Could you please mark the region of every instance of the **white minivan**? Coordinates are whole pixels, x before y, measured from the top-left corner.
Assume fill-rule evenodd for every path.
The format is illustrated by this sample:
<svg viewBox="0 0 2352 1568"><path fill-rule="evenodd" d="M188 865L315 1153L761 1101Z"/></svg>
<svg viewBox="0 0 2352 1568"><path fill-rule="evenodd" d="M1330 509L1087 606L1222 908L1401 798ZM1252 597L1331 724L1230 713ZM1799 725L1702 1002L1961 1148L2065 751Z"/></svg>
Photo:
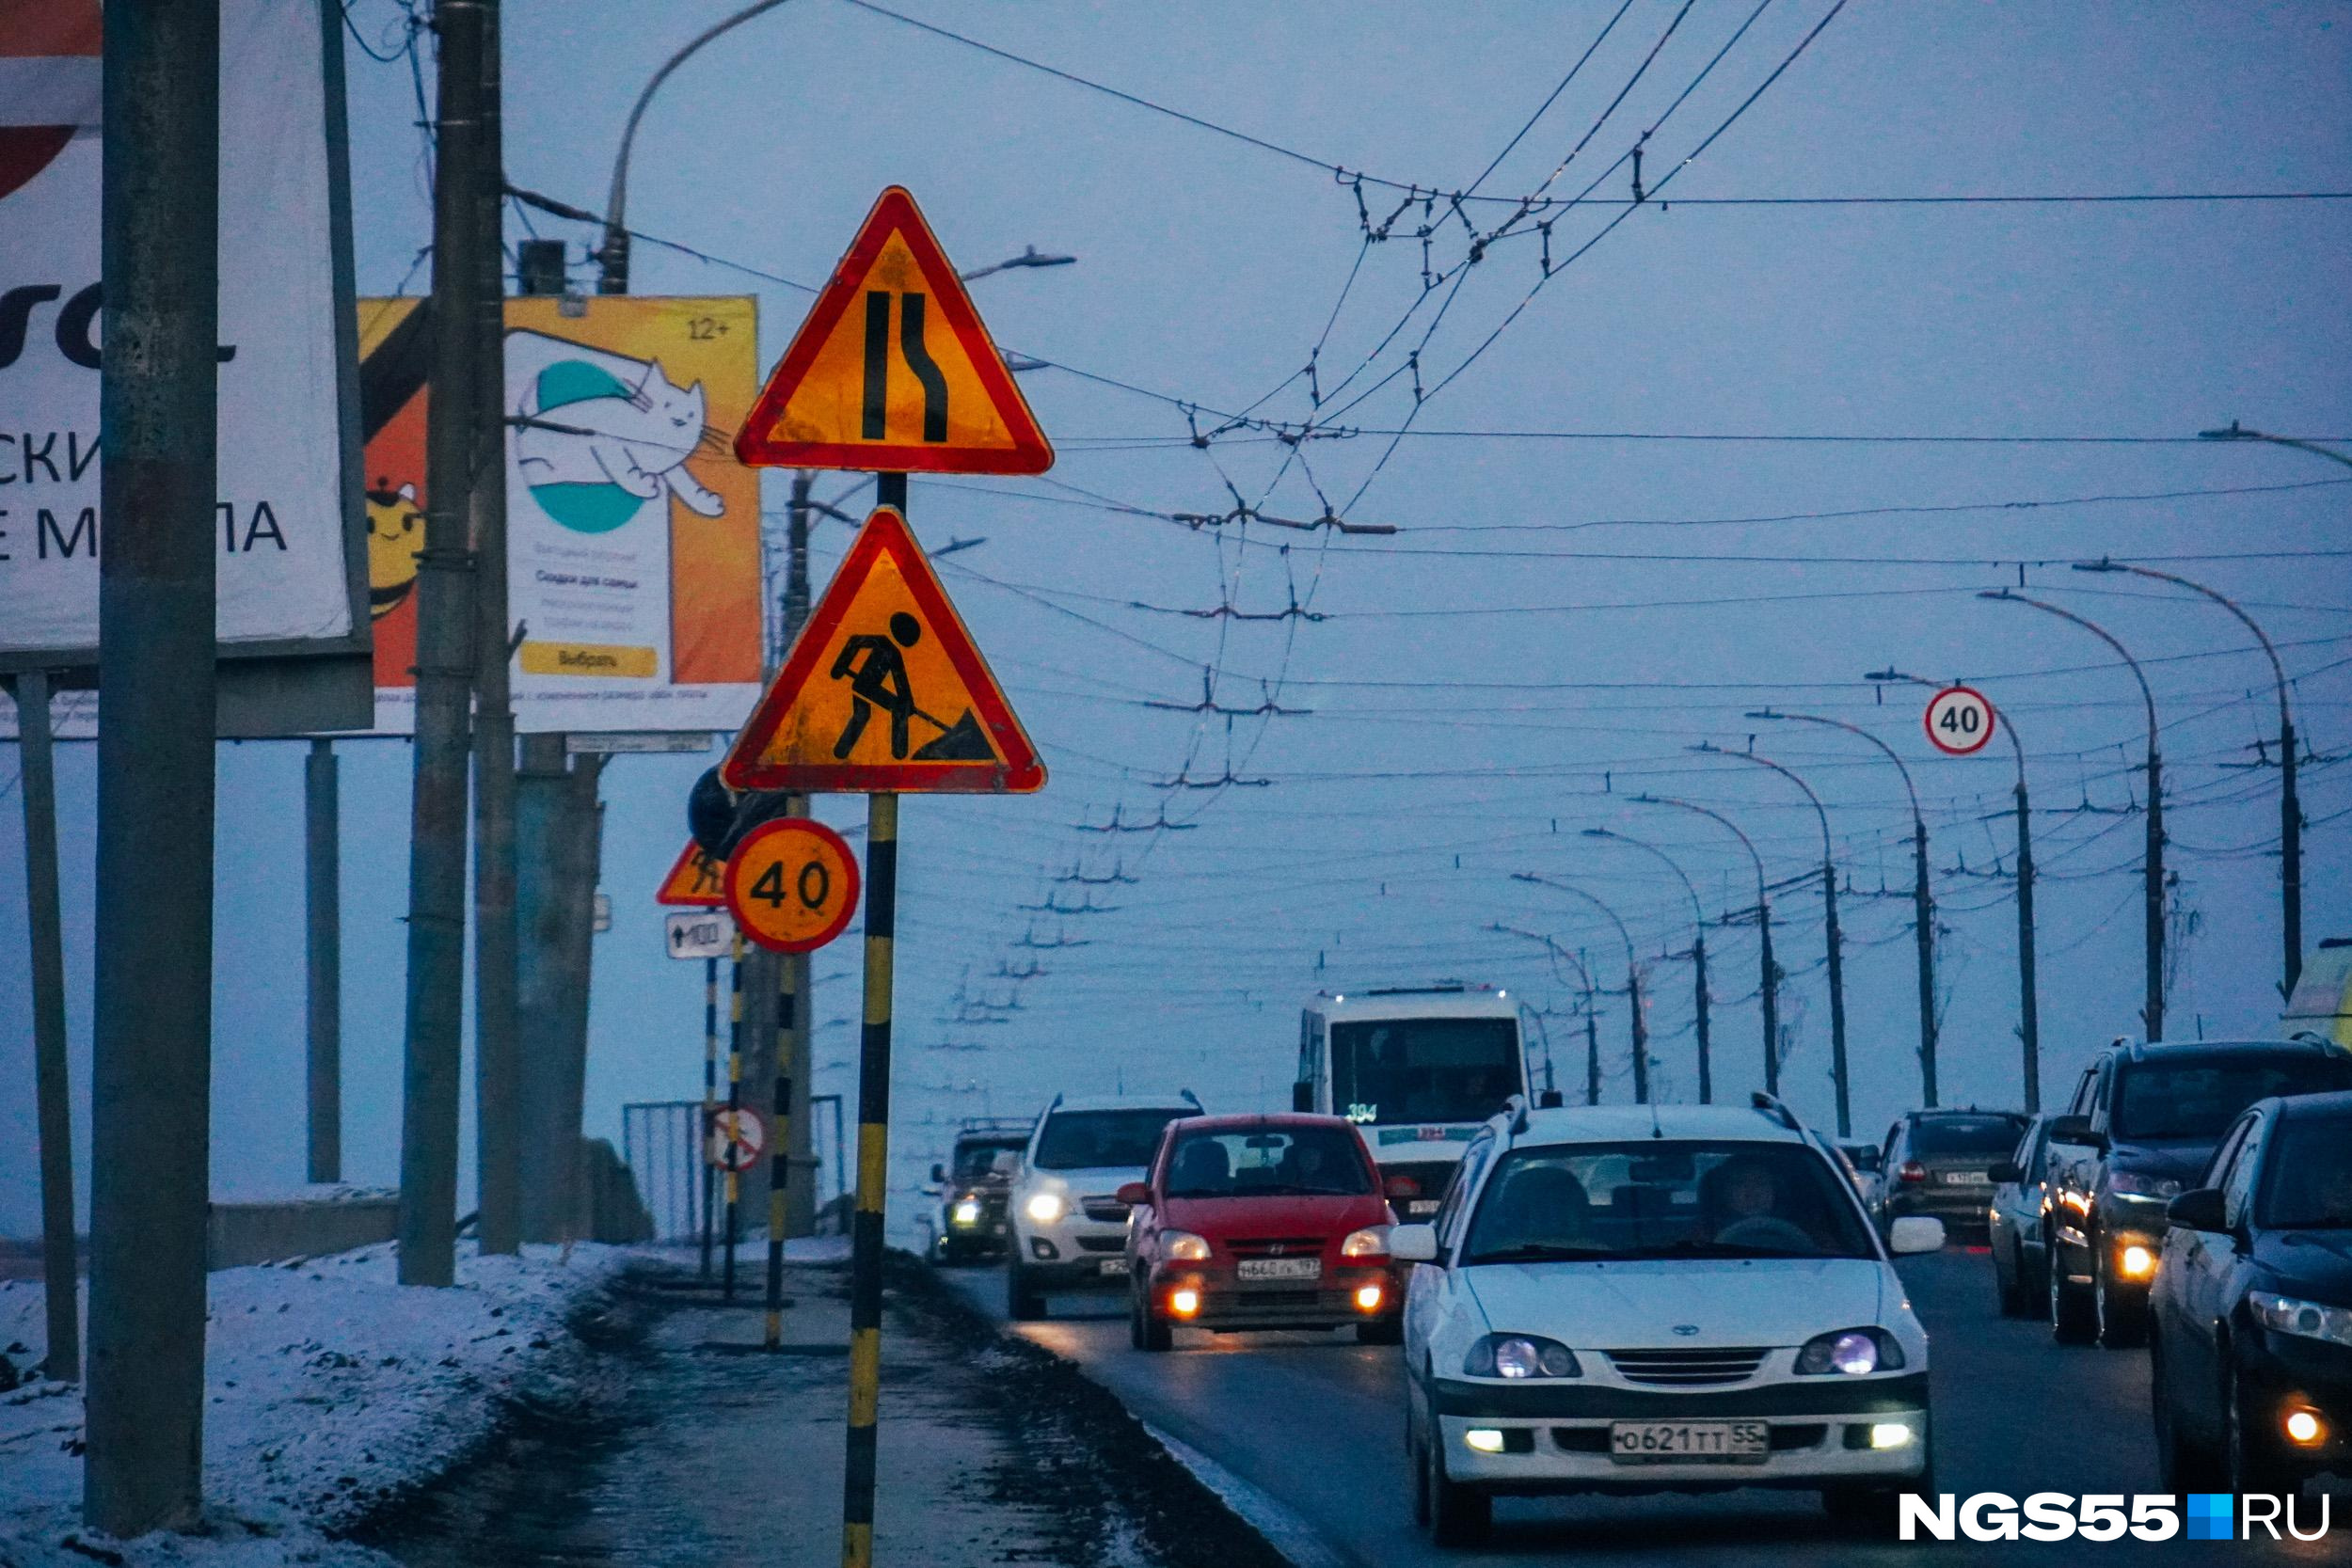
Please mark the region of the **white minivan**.
<svg viewBox="0 0 2352 1568"><path fill-rule="evenodd" d="M1900 1491L1932 1492L1927 1338L1888 1255L1940 1248L1943 1227L1931 1217L1900 1219L1883 1246L1844 1172L1780 1102L1759 1095L1754 1106L1510 1107L1476 1135L1433 1224L1397 1227L1391 1255L1412 1265L1404 1325L1415 1513L1441 1544L1470 1544L1485 1536L1494 1496L1776 1487L1818 1488L1835 1515L1891 1522Z"/></svg>

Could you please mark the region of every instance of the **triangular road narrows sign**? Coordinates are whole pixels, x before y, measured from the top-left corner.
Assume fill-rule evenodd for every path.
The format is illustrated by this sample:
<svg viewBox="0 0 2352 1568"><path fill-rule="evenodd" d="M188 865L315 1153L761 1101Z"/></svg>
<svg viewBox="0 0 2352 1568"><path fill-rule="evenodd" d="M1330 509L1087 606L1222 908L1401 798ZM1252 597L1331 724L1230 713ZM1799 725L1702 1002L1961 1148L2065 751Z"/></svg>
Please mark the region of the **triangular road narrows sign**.
<svg viewBox="0 0 2352 1568"><path fill-rule="evenodd" d="M723 782L738 791L1030 793L1043 786L1045 768L901 515L893 508L873 512L722 766Z"/></svg>
<svg viewBox="0 0 2352 1568"><path fill-rule="evenodd" d="M724 907L723 863L711 857L690 840L663 879L656 895L657 905L696 908Z"/></svg>
<svg viewBox="0 0 2352 1568"><path fill-rule="evenodd" d="M872 471L1038 474L1051 467L1055 455L953 268L907 190L893 185L882 193L751 410L734 443L743 465Z"/></svg>

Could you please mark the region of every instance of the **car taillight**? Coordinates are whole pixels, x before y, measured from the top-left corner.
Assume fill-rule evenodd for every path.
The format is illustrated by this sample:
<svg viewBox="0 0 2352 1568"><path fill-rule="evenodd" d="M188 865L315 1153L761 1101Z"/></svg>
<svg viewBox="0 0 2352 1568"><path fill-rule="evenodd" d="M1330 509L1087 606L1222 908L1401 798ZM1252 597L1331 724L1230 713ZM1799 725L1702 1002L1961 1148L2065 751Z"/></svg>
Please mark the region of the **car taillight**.
<svg viewBox="0 0 2352 1568"><path fill-rule="evenodd" d="M1925 1181L1926 1177L1925 1167L1917 1161L1907 1161L1899 1167L1898 1176L1899 1180L1906 1183Z"/></svg>

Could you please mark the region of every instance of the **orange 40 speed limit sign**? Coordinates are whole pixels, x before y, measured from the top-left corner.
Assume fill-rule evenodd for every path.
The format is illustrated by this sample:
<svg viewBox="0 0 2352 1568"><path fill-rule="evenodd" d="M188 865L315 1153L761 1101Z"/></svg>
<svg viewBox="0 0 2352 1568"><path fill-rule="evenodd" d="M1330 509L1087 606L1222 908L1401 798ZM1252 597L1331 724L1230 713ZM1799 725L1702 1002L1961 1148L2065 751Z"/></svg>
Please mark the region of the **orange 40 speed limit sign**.
<svg viewBox="0 0 2352 1568"><path fill-rule="evenodd" d="M760 825L741 840L725 863L725 901L744 935L766 948L787 953L808 952L831 942L846 927L858 903L860 881L856 859L847 842L825 825L802 817L781 817Z"/></svg>

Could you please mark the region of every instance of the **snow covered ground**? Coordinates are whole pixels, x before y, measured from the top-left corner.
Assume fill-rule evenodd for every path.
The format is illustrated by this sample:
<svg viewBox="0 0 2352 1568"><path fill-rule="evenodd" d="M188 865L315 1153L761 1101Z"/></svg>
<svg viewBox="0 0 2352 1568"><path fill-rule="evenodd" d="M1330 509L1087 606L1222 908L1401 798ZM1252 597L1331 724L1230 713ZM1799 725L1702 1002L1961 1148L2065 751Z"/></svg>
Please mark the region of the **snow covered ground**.
<svg viewBox="0 0 2352 1568"><path fill-rule="evenodd" d="M446 1291L398 1287L389 1245L295 1263L226 1270L210 1275L204 1485L208 1533L150 1536L129 1544L97 1540L80 1528L83 1411L81 1389L36 1379L0 1397L0 1563L9 1568L86 1568L94 1560L142 1568L266 1568L294 1563L381 1568L390 1560L327 1536L444 1470L490 1434L507 1401L573 1398L588 1356L565 1321L614 1275L624 1253L605 1246L530 1247L520 1259L460 1256L459 1287ZM41 1286L36 1281L0 1282L0 1354L28 1376L43 1354Z"/></svg>

